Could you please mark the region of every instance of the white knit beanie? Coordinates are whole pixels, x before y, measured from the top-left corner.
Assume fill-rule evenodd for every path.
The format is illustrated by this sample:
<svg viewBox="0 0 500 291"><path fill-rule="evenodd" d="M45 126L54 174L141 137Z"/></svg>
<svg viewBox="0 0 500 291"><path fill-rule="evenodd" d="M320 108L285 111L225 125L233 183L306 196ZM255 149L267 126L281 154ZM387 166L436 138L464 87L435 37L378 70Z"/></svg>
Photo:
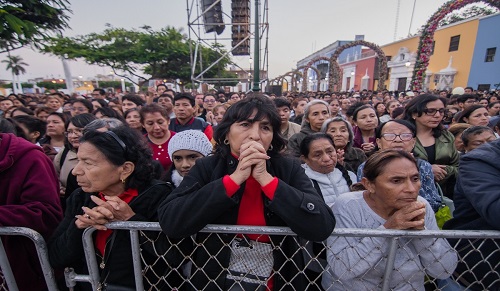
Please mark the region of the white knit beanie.
<svg viewBox="0 0 500 291"><path fill-rule="evenodd" d="M190 150L198 152L204 156L208 155L213 151L213 147L207 137L203 132L196 130L186 130L175 134L170 140L168 144L168 153L171 160L173 160L173 153L179 150Z"/></svg>

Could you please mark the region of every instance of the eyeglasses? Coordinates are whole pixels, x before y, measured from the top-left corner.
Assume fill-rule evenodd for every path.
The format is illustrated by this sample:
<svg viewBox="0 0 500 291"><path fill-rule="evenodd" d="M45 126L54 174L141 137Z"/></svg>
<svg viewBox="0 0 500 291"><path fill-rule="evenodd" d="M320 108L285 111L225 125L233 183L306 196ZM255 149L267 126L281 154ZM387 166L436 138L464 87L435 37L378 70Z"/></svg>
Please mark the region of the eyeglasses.
<svg viewBox="0 0 500 291"><path fill-rule="evenodd" d="M408 141L414 138L413 134L411 133L403 133L399 134L389 133L384 133L386 134L382 134L382 136L385 140L389 141L393 141L398 137L403 141Z"/></svg>
<svg viewBox="0 0 500 291"><path fill-rule="evenodd" d="M203 102L208 103L214 103L217 101L215 100L206 100Z"/></svg>
<svg viewBox="0 0 500 291"><path fill-rule="evenodd" d="M87 108L83 107L69 107L70 110L73 111L83 112L87 110Z"/></svg>
<svg viewBox="0 0 500 291"><path fill-rule="evenodd" d="M83 134L83 129L75 129L73 130L69 130L64 133L65 136L67 137L71 135L82 136Z"/></svg>
<svg viewBox="0 0 500 291"><path fill-rule="evenodd" d="M431 116L435 116L437 112L439 112L441 116L442 115L446 112L448 111L443 108L439 109L440 110L436 109L430 108L432 109L425 108L423 111L426 115Z"/></svg>

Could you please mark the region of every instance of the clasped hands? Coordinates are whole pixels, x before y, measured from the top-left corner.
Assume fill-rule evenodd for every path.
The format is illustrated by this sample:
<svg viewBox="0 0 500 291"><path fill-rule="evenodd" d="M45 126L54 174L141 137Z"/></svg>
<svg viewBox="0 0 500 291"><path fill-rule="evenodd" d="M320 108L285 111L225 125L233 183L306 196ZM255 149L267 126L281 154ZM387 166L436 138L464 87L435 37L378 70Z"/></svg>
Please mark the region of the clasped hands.
<svg viewBox="0 0 500 291"><path fill-rule="evenodd" d="M135 215L135 214L128 204L116 196L105 196L107 201L102 200L96 196L92 195L91 200L98 205L91 209L87 207L81 207L84 213L81 215L75 215L76 219L75 224L80 230L88 227L93 227L99 230L106 230L105 224L114 221L126 221Z"/></svg>
<svg viewBox="0 0 500 291"><path fill-rule="evenodd" d="M242 144L240 148L239 160L236 171L230 175L231 179L237 184L240 185L244 182L251 176L262 186L266 185L271 182L273 178L267 171L266 166L266 161L271 158L267 155L266 150L263 145L255 141L251 141Z"/></svg>
<svg viewBox="0 0 500 291"><path fill-rule="evenodd" d="M404 207L394 212L385 223L384 226L387 229L412 230L421 230L425 229L425 214L426 212L425 203L419 201L415 201Z"/></svg>

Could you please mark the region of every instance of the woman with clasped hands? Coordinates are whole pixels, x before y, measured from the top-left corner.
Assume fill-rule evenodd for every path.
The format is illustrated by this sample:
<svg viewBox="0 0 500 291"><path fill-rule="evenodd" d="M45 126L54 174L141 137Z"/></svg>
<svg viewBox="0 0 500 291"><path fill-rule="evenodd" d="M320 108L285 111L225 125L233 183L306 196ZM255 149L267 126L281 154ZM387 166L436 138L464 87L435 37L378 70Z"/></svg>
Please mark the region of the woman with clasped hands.
<svg viewBox="0 0 500 291"><path fill-rule="evenodd" d="M73 267L78 274L86 273L85 259L82 238L83 231L90 226L98 230L94 234L94 243L102 290L117 288L135 290L131 243L129 232L125 230L109 230L104 224L115 221L157 221L157 207L171 192L172 187L165 183L154 179L154 168L151 151L145 140L134 130L128 127L118 127L105 132L91 131L85 133L79 142L78 163L72 171L80 187L72 193L68 200L64 219L49 242L49 256L51 265L56 268ZM143 263L152 265L157 258L152 249L156 247L166 247L166 237L157 239L158 234L152 234L154 247L145 234L140 236ZM167 268L161 270L153 267L155 272L165 273ZM152 271L150 270L143 275L148 277Z"/></svg>
<svg viewBox="0 0 500 291"><path fill-rule="evenodd" d="M438 230L433 211L428 202L418 195L420 184L419 173L415 159L405 151L387 149L374 154L366 161L362 183L367 190L347 193L338 197L332 208L337 222L337 228L393 229L402 230ZM381 290L389 251L389 237L330 237L328 241L327 260L330 268L323 276L322 286L326 290ZM456 252L445 239L423 238L403 238L398 239L394 266L389 282L389 290L424 290L424 279L426 275L435 278L444 279L449 277L455 269L457 262Z"/></svg>
<svg viewBox="0 0 500 291"><path fill-rule="evenodd" d="M172 194L159 208L160 225L167 236L177 238L189 237L197 232L196 241L204 246L195 249L191 257L194 262L190 281L197 290L228 289L236 287L231 283L234 278L229 276L232 250L230 245L236 239L233 235L223 234L197 233L209 224L269 226L287 226L299 236L308 240L319 241L326 239L331 233L335 224L335 220L330 210L313 187L298 160L286 158L280 155L285 146L285 141L280 134L280 118L272 101L268 97L256 92L231 106L218 126L214 137L217 143L215 155L199 159ZM304 262L296 239L292 237L244 234L251 245L270 245L272 252L270 256L272 270L264 276L264 287L273 290L286 290L292 286L298 290L305 290L307 282L303 274ZM195 270L195 265L204 270Z"/></svg>

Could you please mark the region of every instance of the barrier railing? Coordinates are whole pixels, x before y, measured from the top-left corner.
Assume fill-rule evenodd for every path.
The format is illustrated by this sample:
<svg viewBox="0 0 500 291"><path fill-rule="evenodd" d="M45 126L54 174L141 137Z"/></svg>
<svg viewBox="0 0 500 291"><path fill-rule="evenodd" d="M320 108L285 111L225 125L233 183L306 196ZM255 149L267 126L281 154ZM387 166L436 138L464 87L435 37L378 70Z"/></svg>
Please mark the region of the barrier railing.
<svg viewBox="0 0 500 291"><path fill-rule="evenodd" d="M274 290L319 290L323 280L323 288L327 290L342 290L354 286L364 289L390 290L398 288L424 290L424 284L438 290L457 281L468 284L476 289L489 290L498 289L500 282L500 231L404 231L372 229L336 229L327 242L315 243L301 240L287 227L262 227L219 225L209 225L195 236L181 240L170 240L161 231L158 222L115 222L107 225L108 229L129 231L136 290L173 290L189 288L195 289L228 290L232 287L220 283L226 281L234 267L228 260L217 261L224 256L223 252L235 247L235 242L252 249L252 243L245 242L240 234L264 236L270 236L269 246L274 258L282 257L282 265L275 264L273 270ZM89 282L94 290L101 289L100 267L96 258L93 237L94 229L88 228L83 235L83 244L89 274L77 274L70 268L65 271L67 287L74 287L77 282ZM29 238L34 242L49 291L58 289L49 263L46 244L41 235L31 229L12 227L0 227L0 235L21 235ZM17 286L2 244L0 240L0 266L4 280L0 290L17 290ZM244 280L250 278L253 267L246 266L249 270L240 276ZM294 284L298 277L305 278L305 286L298 287ZM215 264L221 273L215 275L209 270ZM221 247L216 252L211 246L215 240ZM197 261L197 256L201 252L205 257L204 261ZM442 280L454 273L453 280ZM182 257L173 260L172 252ZM292 274L284 265L296 270ZM264 259L256 265L263 265ZM236 285L244 282L236 280ZM304 264L297 264L301 260Z"/></svg>
<svg viewBox="0 0 500 291"><path fill-rule="evenodd" d="M22 227L0 227L0 236L23 236L32 240L35 246L45 281L49 290L58 290L54 274L50 265L48 257L47 244L41 235L37 232L31 229ZM0 286L0 290L18 291L18 287L5 251L2 241L0 239L0 275L3 275L3 283L7 286Z"/></svg>
<svg viewBox="0 0 500 291"><path fill-rule="evenodd" d="M148 222L115 222L106 226L110 229L129 231L134 263L134 273L137 290L158 290L162 290L167 286L169 290L189 286L196 290L201 288L193 282L196 276L206 277L207 284L214 284L214 279L204 269L211 260L217 260L219 253L211 253L207 245L215 239L225 248L231 248L237 238L236 234L255 234L262 236L280 237L280 239L271 239L270 244L273 252L278 252L282 255L289 255L282 249L288 238L296 242L296 251L291 255L294 256L299 252L303 254L305 259L304 269L297 272L307 278L307 289L319 289L321 276L328 276L332 278L331 285L322 287L328 290L345 289L345 280L371 280L362 273L357 275L340 273L335 273L335 269L357 268L365 264L377 249L381 249L382 257L376 261L378 265L383 265L382 279L375 289L390 290L402 284L423 290L423 286L412 286L420 284L416 274L427 275L425 284L431 285L437 290L450 282L432 278L429 274L444 278L449 277L455 270L457 253L454 248L465 249L468 244L471 250L464 253L459 251L457 263L464 263L471 254L475 254L486 242L496 244L500 237L500 231L409 231L362 229L336 229L320 253L313 253L312 242L300 241L290 229L285 227L266 227L215 225L208 225L197 236L178 241L170 241L162 234L158 223ZM84 235L86 257L89 269L89 280L94 288L99 288L99 271L92 239L93 229L88 229ZM147 243L155 244L155 240L144 232L157 232L158 238L162 237L168 241L167 253L157 255L161 260L155 261L153 265L147 265L142 253ZM482 278L467 283L478 284L484 289L491 289L500 283L499 267L500 259L491 264L491 260L500 256L500 248L484 255L484 263L491 265L488 275L495 277L486 287ZM364 257L360 256L352 265L345 263L353 258L344 257L336 247L343 244L348 249L359 251L359 241L369 242L374 249ZM184 252L184 260L181 266L173 266L168 263L168 252ZM156 269L154 264L159 262L169 265L170 271L166 273L150 272ZM179 286L170 285L167 278L172 275L183 276L184 280ZM193 259L197 252L208 254L207 262L201 264ZM327 258L331 262L341 261L342 266L328 268L320 257ZM221 272L217 278L230 271L231 267L223 262L218 262ZM285 282L283 286L296 291L301 289L292 286L290 282ZM463 275L455 274L458 281L465 282ZM311 270L319 266L320 270L311 277ZM280 270L274 268L274 277L278 279ZM183 243L190 245L192 249L183 250ZM441 239L452 239L457 240L450 245L447 241ZM426 256L431 258L426 266L423 262ZM297 258L287 258L285 263L289 263ZM414 273L407 273L410 268L414 268ZM408 262L399 262L403 256ZM147 276L153 273L158 277ZM365 286L368 290L374 286ZM225 289L218 284L217 288ZM192 265L189 270L186 266ZM470 266L473 270L476 266ZM478 247L477 242L481 242Z"/></svg>

